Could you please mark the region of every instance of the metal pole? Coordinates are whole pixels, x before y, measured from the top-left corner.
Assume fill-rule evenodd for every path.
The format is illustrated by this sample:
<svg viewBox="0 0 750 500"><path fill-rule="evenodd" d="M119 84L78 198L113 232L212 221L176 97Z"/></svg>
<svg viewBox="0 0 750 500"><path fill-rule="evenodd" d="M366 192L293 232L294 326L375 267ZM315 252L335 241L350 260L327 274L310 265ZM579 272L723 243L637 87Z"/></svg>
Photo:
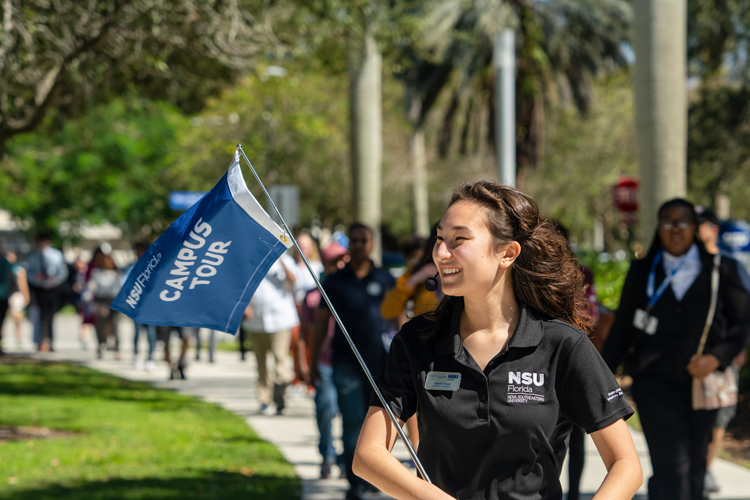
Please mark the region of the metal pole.
<svg viewBox="0 0 750 500"><path fill-rule="evenodd" d="M513 29L506 29L496 36L493 51L493 55L495 70L495 140L498 181L511 187L516 187L516 121L515 76L516 69L515 52L515 34Z"/></svg>
<svg viewBox="0 0 750 500"><path fill-rule="evenodd" d="M330 301L319 280L303 253L292 233L287 226L281 214L243 150L241 144L237 144L237 148L244 158L254 176L267 198L276 215L281 222L283 228L290 238L314 280L317 287L354 353L365 374L382 404L396 428L400 436L407 448L418 470L426 482L431 482L422 465L418 459L416 453L378 387L371 373L365 363L338 314Z"/></svg>

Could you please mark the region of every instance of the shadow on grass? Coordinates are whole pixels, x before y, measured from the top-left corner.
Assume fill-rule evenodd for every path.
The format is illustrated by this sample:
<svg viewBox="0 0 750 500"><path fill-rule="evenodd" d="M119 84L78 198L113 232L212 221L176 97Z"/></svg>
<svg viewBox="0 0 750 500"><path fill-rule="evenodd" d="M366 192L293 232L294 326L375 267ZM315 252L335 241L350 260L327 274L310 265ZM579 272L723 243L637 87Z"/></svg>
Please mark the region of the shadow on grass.
<svg viewBox="0 0 750 500"><path fill-rule="evenodd" d="M254 444L263 443L267 442L256 435L253 436L234 436L223 438L215 438L214 437L215 441L227 443L235 443Z"/></svg>
<svg viewBox="0 0 750 500"><path fill-rule="evenodd" d="M65 486L53 485L31 489L15 489L10 491L0 492L0 499L27 500L100 500L120 499L124 500L169 499L201 499L210 500L242 498L261 498L265 500L298 500L301 494L299 479L272 476L252 475L247 476L239 473L197 471L196 476L162 479L155 478L133 479L115 479L107 481L100 481L73 483Z"/></svg>
<svg viewBox="0 0 750 500"><path fill-rule="evenodd" d="M103 374L92 369L69 363L39 361L8 356L0 357L0 395L94 398L118 401L130 401L150 404L152 410L157 411L162 410L187 409L203 404L194 399L178 395L170 391L157 390L145 383L130 381Z"/></svg>

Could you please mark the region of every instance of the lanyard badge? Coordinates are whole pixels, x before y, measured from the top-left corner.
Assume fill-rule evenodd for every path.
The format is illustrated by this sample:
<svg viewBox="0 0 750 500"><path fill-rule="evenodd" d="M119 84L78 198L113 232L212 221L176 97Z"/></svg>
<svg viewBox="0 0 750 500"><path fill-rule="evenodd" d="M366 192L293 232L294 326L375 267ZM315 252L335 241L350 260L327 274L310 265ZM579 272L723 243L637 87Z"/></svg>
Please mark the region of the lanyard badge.
<svg viewBox="0 0 750 500"><path fill-rule="evenodd" d="M655 290L655 280L656 268L663 257L664 250L660 250L655 257L648 277L647 288L647 295L649 299L649 303L645 310L640 308L635 311L633 322L634 326L649 335L655 335L658 325L658 318L651 315L651 311L666 290L671 284L674 277L687 259L683 258L675 269L665 277L659 288Z"/></svg>

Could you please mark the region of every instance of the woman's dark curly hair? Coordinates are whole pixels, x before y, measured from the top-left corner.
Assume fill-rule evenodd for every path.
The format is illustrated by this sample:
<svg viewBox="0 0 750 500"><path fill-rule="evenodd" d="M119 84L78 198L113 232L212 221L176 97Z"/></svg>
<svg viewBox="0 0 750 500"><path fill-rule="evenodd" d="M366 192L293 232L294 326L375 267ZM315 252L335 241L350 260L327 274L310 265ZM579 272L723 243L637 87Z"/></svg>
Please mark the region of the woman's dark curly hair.
<svg viewBox="0 0 750 500"><path fill-rule="evenodd" d="M593 326L588 312L588 304L583 293L583 276L577 260L570 249L567 241L551 221L542 216L536 203L527 195L513 188L491 181L481 181L474 183L466 183L455 188L449 207L458 202L468 202L476 204L497 245L502 245L515 241L519 243L521 251L511 268L513 289L518 301L546 316L568 322L588 334ZM439 325L449 317L458 298L445 295L441 301L427 317L435 322L436 327L427 332L428 338L437 334Z"/></svg>

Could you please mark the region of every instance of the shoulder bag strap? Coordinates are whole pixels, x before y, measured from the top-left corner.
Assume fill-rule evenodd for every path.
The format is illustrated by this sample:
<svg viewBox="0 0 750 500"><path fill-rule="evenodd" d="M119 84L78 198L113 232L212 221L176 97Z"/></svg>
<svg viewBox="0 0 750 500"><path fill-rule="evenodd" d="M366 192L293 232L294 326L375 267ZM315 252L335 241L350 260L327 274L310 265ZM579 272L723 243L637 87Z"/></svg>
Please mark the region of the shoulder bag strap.
<svg viewBox="0 0 750 500"><path fill-rule="evenodd" d="M706 321L697 352L698 357L702 355L710 328L712 324L716 310L719 284L719 271L721 256L717 254L714 258L711 282L711 301Z"/></svg>

